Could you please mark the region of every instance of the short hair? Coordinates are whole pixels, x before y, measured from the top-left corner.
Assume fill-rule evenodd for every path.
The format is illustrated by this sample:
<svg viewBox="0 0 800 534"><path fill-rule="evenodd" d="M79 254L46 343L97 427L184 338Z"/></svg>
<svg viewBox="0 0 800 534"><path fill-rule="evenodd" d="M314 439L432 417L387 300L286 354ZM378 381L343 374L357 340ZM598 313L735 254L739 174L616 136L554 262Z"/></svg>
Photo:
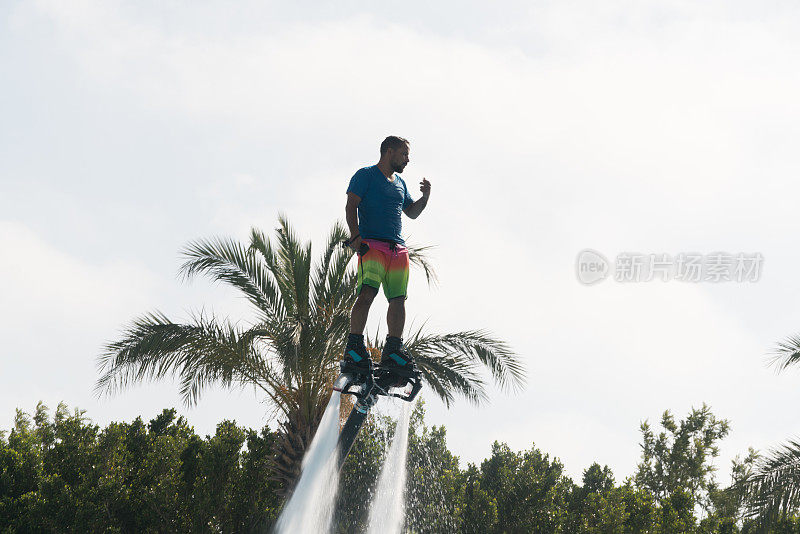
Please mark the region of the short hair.
<svg viewBox="0 0 800 534"><path fill-rule="evenodd" d="M396 150L407 144L410 144L408 140L401 137L395 136L387 136L383 141L380 146L380 154L383 155L390 149Z"/></svg>

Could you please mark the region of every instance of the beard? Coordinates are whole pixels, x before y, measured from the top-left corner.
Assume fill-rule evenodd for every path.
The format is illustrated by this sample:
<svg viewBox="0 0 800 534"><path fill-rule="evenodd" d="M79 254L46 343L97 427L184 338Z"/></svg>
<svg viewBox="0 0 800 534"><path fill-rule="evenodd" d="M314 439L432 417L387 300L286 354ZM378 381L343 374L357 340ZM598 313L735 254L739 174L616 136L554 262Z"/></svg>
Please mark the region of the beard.
<svg viewBox="0 0 800 534"><path fill-rule="evenodd" d="M405 167L405 164L392 162L392 171L398 173L402 173Z"/></svg>

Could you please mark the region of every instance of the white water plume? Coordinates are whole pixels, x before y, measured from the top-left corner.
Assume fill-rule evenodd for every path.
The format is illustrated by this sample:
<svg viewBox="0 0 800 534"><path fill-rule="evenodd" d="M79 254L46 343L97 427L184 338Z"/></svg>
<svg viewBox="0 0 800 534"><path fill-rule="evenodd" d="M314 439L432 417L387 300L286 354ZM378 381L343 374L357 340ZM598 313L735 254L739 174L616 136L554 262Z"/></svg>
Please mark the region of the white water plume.
<svg viewBox="0 0 800 534"><path fill-rule="evenodd" d="M404 498L406 482L406 463L410 415L412 410L412 403L403 402L401 412L390 448L380 474L378 483L370 511L369 520L368 534L400 534L404 525L405 513L405 507Z"/></svg>
<svg viewBox="0 0 800 534"><path fill-rule="evenodd" d="M330 531L338 484L338 464L336 450L339 431L339 409L340 393L333 391L319 426L303 461L300 479L290 499L284 508L278 520L275 531L278 534L324 534Z"/></svg>

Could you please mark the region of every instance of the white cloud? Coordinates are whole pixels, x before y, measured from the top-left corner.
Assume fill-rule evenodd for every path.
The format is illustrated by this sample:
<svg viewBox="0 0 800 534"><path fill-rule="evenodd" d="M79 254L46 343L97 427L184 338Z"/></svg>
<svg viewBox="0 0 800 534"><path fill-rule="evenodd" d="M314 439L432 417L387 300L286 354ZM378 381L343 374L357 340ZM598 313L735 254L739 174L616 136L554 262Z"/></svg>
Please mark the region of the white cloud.
<svg viewBox="0 0 800 534"><path fill-rule="evenodd" d="M89 398L95 377L94 362L99 353L103 335L110 336L133 314L149 308L158 283L151 273L139 266L111 260L98 265L85 262L52 246L20 222L0 221L0 245L6 253L0 265L0 293L3 305L0 309L0 336L3 340L2 361L4 385L0 390L0 402L5 408L0 426L7 428L15 407L31 410L39 399L46 399L52 407L63 399L71 403Z"/></svg>
<svg viewBox="0 0 800 534"><path fill-rule="evenodd" d="M100 265L88 264L51 246L23 224L13 221L0 221L0 243L6 252L5 258L0 267L0 291L4 300L2 323L4 327L14 329L54 321L66 327L76 327L90 323L104 327L114 324L122 314L134 307L140 308L150 305L147 298L153 295L156 282L153 276L142 267L112 260Z"/></svg>

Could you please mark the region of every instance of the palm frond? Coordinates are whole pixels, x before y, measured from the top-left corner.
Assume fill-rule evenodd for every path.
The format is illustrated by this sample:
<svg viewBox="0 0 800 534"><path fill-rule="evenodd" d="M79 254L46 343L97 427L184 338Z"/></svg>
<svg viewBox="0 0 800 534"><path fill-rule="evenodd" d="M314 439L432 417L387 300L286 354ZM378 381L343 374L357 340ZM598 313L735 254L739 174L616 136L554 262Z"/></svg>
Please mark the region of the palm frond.
<svg viewBox="0 0 800 534"><path fill-rule="evenodd" d="M239 243L231 239L216 238L207 240L199 240L190 242L181 253L186 259L179 271L187 280L200 273L209 275L213 280L226 282L243 292L249 301L268 317L279 319L285 317L285 310L281 303L280 293L272 279L269 267L262 264L254 254Z"/></svg>
<svg viewBox="0 0 800 534"><path fill-rule="evenodd" d="M278 323L268 316L264 316L264 325L258 326L271 330L274 334L271 341L286 384L292 384L302 376L297 374L306 366L307 351L300 348L307 345L307 338L312 322L309 296L310 256L310 243L303 248L299 243L294 232L285 216L279 215L279 226L276 230L276 244L274 248L268 237L260 230L252 228L249 250L258 255L269 269L275 280L281 296L282 306L287 312Z"/></svg>
<svg viewBox="0 0 800 534"><path fill-rule="evenodd" d="M251 229L250 243L249 250L259 255L275 279L287 317L293 318L297 316L297 289L294 283L294 273L295 269L291 264L291 259L294 255L291 250L296 247L296 240L294 234L288 226L288 222L281 215L279 219L280 227L276 229L277 241L277 247L273 246L269 238L260 230L255 228ZM286 226L288 231L283 231Z"/></svg>
<svg viewBox="0 0 800 534"><path fill-rule="evenodd" d="M506 343L491 336L488 332L481 330L472 330L440 335L423 335L424 324L411 337L405 346L408 351L415 350L423 350L430 354L443 355L453 355L464 361L469 362L473 365L486 367L497 384L503 389L518 391L525 383L526 373L524 364Z"/></svg>
<svg viewBox="0 0 800 534"><path fill-rule="evenodd" d="M279 270L277 257L269 239L262 230L252 227L251 229L249 250L258 253L270 271L275 273Z"/></svg>
<svg viewBox="0 0 800 534"><path fill-rule="evenodd" d="M344 308L351 309L357 297L356 291L357 281L357 274L355 269L349 268L350 263L353 253L350 248L336 253L327 277L326 284L328 295L328 304L337 310Z"/></svg>
<svg viewBox="0 0 800 534"><path fill-rule="evenodd" d="M329 235L327 245L323 254L314 271L312 282L312 309L318 307L316 305L329 303L331 292L337 284L331 284L331 274L342 276L346 272L346 268L352 255L352 251L341 248L341 242L347 239L347 232L341 222L337 220ZM347 259L344 264L345 268L331 273L331 267L340 267L341 259Z"/></svg>
<svg viewBox="0 0 800 534"><path fill-rule="evenodd" d="M278 405L283 405L280 396L281 383L267 363L260 355L255 346L258 336L256 331L242 331L228 323L220 323L201 314L193 318L192 324L175 324L161 313L155 312L135 320L120 340L107 345L99 361L101 376L94 387L97 393L113 393L134 383L174 376L179 378L181 394L186 405L195 405L205 387L216 382L226 387L241 385L254 385L260 388Z"/></svg>
<svg viewBox="0 0 800 534"><path fill-rule="evenodd" d="M276 230L278 246L277 253L278 262L283 283L281 289L284 293L284 301L289 312L296 317L307 318L309 310L311 259L311 243L303 245L299 242L293 229L284 214L279 214L279 226Z"/></svg>
<svg viewBox="0 0 800 534"><path fill-rule="evenodd" d="M431 388L443 401L449 407L455 400L456 393L476 405L482 404L488 400L488 395L486 389L486 383L477 372L476 366L452 356L421 354L413 356L424 378Z"/></svg>
<svg viewBox="0 0 800 534"><path fill-rule="evenodd" d="M433 268L429 255L429 251L435 247L433 246L418 246L407 244L407 248L409 253L409 261L411 265L421 268L425 274L426 280L429 286L434 286L438 285L438 278Z"/></svg>
<svg viewBox="0 0 800 534"><path fill-rule="evenodd" d="M800 442L791 440L786 444L774 449L760 459L753 472L741 484L744 491L746 513L749 517L764 521L773 520L778 517L796 513L800 508Z"/></svg>
<svg viewBox="0 0 800 534"><path fill-rule="evenodd" d="M311 342L312 350L320 354L320 370L327 369L331 361L338 359L343 350L346 336L349 331L350 313L356 298L356 276L354 270L349 267L353 254L351 250L340 246L342 241L347 238L347 232L341 223L337 222L329 235L327 246L316 266L312 282L313 289L312 294Z"/></svg>
<svg viewBox="0 0 800 534"><path fill-rule="evenodd" d="M525 378L525 371L522 363L506 344L481 331L466 331L441 335L423 335L424 324L404 343L405 350L416 362L425 380L436 394L449 406L455 399L456 394L475 404L481 404L488 400L485 381L480 374L485 368L501 388L516 390L523 386ZM377 349L383 345L378 334L368 343Z"/></svg>
<svg viewBox="0 0 800 534"><path fill-rule="evenodd" d="M793 336L779 343L770 359L770 364L777 367L778 372L782 371L791 366L800 364L800 336Z"/></svg>

